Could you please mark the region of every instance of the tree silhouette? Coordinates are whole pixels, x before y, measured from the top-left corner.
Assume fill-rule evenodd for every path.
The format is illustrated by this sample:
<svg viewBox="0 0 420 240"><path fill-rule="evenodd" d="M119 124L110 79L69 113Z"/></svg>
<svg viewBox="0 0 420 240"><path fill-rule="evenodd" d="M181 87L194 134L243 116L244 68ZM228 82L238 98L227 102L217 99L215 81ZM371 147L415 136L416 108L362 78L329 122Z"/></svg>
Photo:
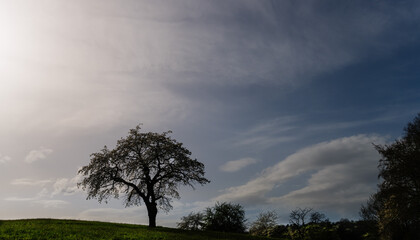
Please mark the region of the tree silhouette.
<svg viewBox="0 0 420 240"><path fill-rule="evenodd" d="M382 180L378 186L378 192L371 196L366 206L362 206L361 214L365 219L378 220L380 232L382 239L420 239L420 235L418 228L420 225L420 122L420 113L417 117L404 128L404 133L402 138L389 145L380 146L376 145L376 149L382 156L379 162L379 178Z"/></svg>
<svg viewBox="0 0 420 240"><path fill-rule="evenodd" d="M202 185L209 182L204 176L204 164L194 159L190 159L191 152L180 143L170 137L170 131L162 133L140 133L140 125L129 131L129 135L125 138L121 138L114 149L110 150L105 146L100 152L92 153L89 165L82 167L78 172L85 178L77 185L88 192L87 199L97 198L99 202L106 201L111 197L117 198L121 195L125 195L125 206L138 205L144 202L148 211L149 223L149 227L156 227L156 216L159 208L167 212L172 208L171 202L173 197L179 199L178 187L181 185L189 185L194 189L193 183L198 183Z"/></svg>
<svg viewBox="0 0 420 240"><path fill-rule="evenodd" d="M263 212L258 215L257 220L252 223L250 228L249 230L250 234L254 235L263 236L269 236L270 232L274 229L277 224L278 214L274 211L266 211L268 212Z"/></svg>
<svg viewBox="0 0 420 240"><path fill-rule="evenodd" d="M296 231L297 231L298 239L304 240L306 231L304 227L308 223L309 213L313 211L313 209L311 208L297 208L290 213L289 218L289 222Z"/></svg>
<svg viewBox="0 0 420 240"><path fill-rule="evenodd" d="M205 229L207 230L227 232L234 232L241 233L246 230L245 222L246 222L245 216L245 212L242 206L238 204L227 203L225 202L221 203L217 202L214 207L210 207L206 208L205 213Z"/></svg>
<svg viewBox="0 0 420 240"><path fill-rule="evenodd" d="M192 230L196 231L198 230L202 230L205 225L204 220L205 216L204 214L199 212L197 213L191 212L190 214L181 218L181 222L177 223L178 228L185 230Z"/></svg>

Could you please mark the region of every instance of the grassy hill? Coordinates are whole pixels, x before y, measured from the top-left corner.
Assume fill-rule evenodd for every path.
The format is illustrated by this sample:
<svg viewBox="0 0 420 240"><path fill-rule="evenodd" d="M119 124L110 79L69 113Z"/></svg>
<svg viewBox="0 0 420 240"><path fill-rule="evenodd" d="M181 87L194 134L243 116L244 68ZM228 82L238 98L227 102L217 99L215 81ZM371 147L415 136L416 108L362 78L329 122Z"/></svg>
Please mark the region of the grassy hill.
<svg viewBox="0 0 420 240"><path fill-rule="evenodd" d="M37 239L41 240L52 239L101 239L126 240L130 239L155 240L191 240L196 239L213 240L226 240L230 239L235 240L262 240L267 238L256 237L245 234L237 234L213 232L205 232L185 231L177 229L159 227L154 229L150 229L146 226L138 225L87 221L67 220L42 219L32 219L28 220L0 220L0 239Z"/></svg>

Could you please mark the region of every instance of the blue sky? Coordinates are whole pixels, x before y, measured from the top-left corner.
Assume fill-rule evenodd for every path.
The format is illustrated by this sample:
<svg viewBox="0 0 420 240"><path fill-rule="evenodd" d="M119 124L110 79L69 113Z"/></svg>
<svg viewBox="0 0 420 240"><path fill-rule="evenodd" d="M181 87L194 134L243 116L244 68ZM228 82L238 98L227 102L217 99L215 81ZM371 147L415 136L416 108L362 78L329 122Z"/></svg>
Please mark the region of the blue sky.
<svg viewBox="0 0 420 240"><path fill-rule="evenodd" d="M158 214L158 225L173 226L184 215L212 205L217 201L230 201L244 205L250 222L263 210L278 210L282 224L287 222L288 213L296 207L311 207L324 213L334 221L344 217L357 219L360 206L376 189L378 156L371 143L384 144L399 138L404 126L419 112L420 4L416 1L314 1L308 2L288 1L33 1L0 1L0 187L0 219L50 217L101 220L147 224L146 212L143 206L124 209L121 200L113 200L107 205L85 200L86 194L74 186L80 179L76 174L78 168L88 164L90 154L107 145L111 147L132 128L142 122L144 131L162 132L171 129L174 137L185 144L206 167L206 175L212 182L196 189L181 188L181 200L174 200L172 212Z"/></svg>

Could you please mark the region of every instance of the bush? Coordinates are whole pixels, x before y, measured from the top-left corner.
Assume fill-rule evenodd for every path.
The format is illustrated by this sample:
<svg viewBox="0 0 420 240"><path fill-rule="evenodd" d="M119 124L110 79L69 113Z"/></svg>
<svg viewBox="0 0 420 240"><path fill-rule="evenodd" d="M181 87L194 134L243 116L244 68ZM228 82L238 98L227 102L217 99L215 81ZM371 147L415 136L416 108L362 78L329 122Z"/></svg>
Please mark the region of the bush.
<svg viewBox="0 0 420 240"><path fill-rule="evenodd" d="M272 229L276 226L276 222L278 218L277 213L274 211L269 211L261 213L260 213L256 221L252 223L250 228L249 230L250 234L260 236L267 236L267 238L270 234L271 229Z"/></svg>
<svg viewBox="0 0 420 240"><path fill-rule="evenodd" d="M177 223L178 228L185 230L202 230L205 224L204 223L204 214L202 213L197 213L191 212L190 214L181 218L181 222Z"/></svg>
<svg viewBox="0 0 420 240"><path fill-rule="evenodd" d="M227 232L233 232L240 233L244 232L246 228L245 223L246 222L244 209L241 205L237 204L227 203L225 202L221 203L217 202L214 207L210 207L205 210L205 229L207 230Z"/></svg>

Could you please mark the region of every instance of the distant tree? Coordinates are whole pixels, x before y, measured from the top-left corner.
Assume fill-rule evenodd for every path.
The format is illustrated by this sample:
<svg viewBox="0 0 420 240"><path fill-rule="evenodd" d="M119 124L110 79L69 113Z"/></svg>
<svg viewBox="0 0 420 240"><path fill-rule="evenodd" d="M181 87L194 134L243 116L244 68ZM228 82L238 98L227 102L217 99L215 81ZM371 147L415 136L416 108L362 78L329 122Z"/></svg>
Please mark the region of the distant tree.
<svg viewBox="0 0 420 240"><path fill-rule="evenodd" d="M292 228L296 231L296 238L299 239L305 239L305 234L306 232L304 226L308 223L309 213L313 211L313 209L311 208L297 208L290 213L289 218L289 224L290 222Z"/></svg>
<svg viewBox="0 0 420 240"><path fill-rule="evenodd" d="M77 185L88 192L87 199L97 198L99 202L106 201L111 197L117 198L121 195L125 195L125 206L138 205L143 201L147 208L149 220L149 227L156 227L156 216L159 208L165 211L169 211L172 207L171 202L173 197L179 199L178 187L181 185L188 185L194 188L193 184L198 183L202 185L209 182L204 176L204 165L200 162L190 157L191 152L180 143L170 137L170 131L162 133L140 133L140 125L129 131L129 135L125 138L121 138L117 143L115 148L110 150L105 146L101 151L92 154L89 165L82 167L78 172L85 178Z"/></svg>
<svg viewBox="0 0 420 240"><path fill-rule="evenodd" d="M245 216L245 212L242 206L238 204L227 203L225 202L221 203L217 202L214 207L210 207L206 208L205 213L205 229L207 230L227 232L232 232L241 233L245 231L246 227L245 223L246 221Z"/></svg>
<svg viewBox="0 0 420 240"><path fill-rule="evenodd" d="M185 230L202 230L204 226L205 225L204 220L205 215L202 213L197 213L191 212L190 214L181 218L181 222L177 223L178 228Z"/></svg>
<svg viewBox="0 0 420 240"><path fill-rule="evenodd" d="M310 223L317 224L319 224L325 222L329 222L329 220L326 216L325 214L315 211L313 211L310 215Z"/></svg>
<svg viewBox="0 0 420 240"><path fill-rule="evenodd" d="M259 214L256 221L253 222L249 230L250 234L255 235L261 236L265 236L269 237L271 231L277 224L278 214L274 211L266 211L268 212L263 212Z"/></svg>
<svg viewBox="0 0 420 240"><path fill-rule="evenodd" d="M382 239L420 239L420 231L418 230L420 225L420 119L420 114L418 114L413 121L409 123L404 129L404 133L401 139L397 140L393 144L383 146L377 145L375 147L382 157L379 162L379 177L381 180L378 186L378 192L368 201L367 206L363 206L361 210L362 216L378 219L379 228Z"/></svg>

